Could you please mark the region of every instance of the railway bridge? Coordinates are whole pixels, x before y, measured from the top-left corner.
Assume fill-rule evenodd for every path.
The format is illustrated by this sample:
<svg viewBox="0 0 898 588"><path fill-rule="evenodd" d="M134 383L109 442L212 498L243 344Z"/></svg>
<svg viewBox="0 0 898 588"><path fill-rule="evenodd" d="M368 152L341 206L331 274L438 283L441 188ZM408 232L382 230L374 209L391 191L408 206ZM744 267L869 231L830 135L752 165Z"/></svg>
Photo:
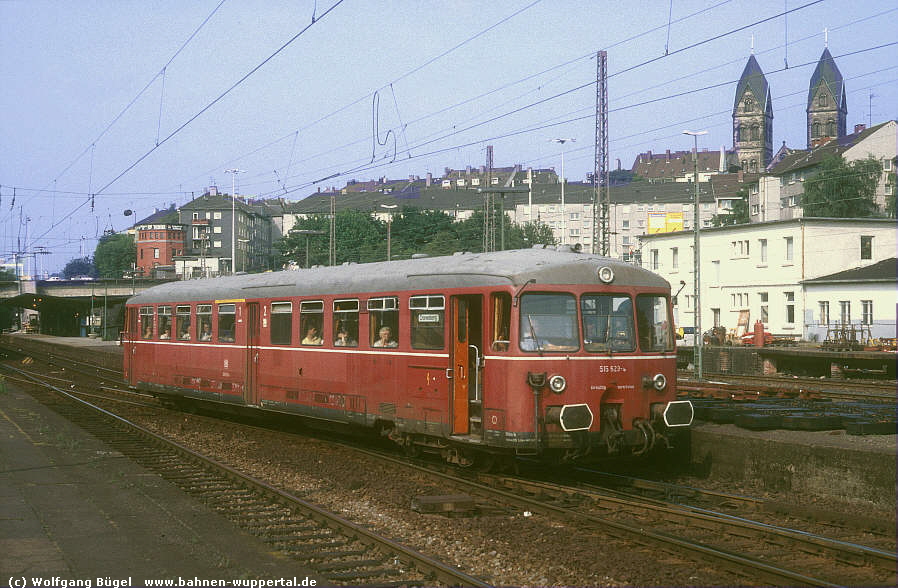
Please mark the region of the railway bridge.
<svg viewBox="0 0 898 588"><path fill-rule="evenodd" d="M114 340L123 326L124 302L133 295L168 280L136 279L61 280L28 280L0 282L0 307L6 310L0 314L0 325L5 330L20 330L62 336L93 336Z"/></svg>

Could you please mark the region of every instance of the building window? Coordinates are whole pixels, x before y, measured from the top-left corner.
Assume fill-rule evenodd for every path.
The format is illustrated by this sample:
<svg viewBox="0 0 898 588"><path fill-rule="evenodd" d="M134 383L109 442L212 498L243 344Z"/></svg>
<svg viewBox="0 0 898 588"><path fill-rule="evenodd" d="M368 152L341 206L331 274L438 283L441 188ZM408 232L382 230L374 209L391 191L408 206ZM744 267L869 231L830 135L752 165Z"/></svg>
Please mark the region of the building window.
<svg viewBox="0 0 898 588"><path fill-rule="evenodd" d="M769 322L768 303L768 292L759 292L760 304L760 318L761 322L765 324Z"/></svg>
<svg viewBox="0 0 898 588"><path fill-rule="evenodd" d="M768 255L767 247L767 239L759 239L760 256L760 260L763 264L767 262L767 253Z"/></svg>
<svg viewBox="0 0 898 588"><path fill-rule="evenodd" d="M222 213L219 211L217 211L213 213L213 219L218 220L220 220L222 217Z"/></svg>
<svg viewBox="0 0 898 588"><path fill-rule="evenodd" d="M623 221L622 219L622 229L626 230L630 228L630 222L628 219L624 219Z"/></svg>
<svg viewBox="0 0 898 588"><path fill-rule="evenodd" d="M829 325L829 301L818 301L819 313L819 325Z"/></svg>
<svg viewBox="0 0 898 588"><path fill-rule="evenodd" d="M824 94L820 94L818 98L818 106L821 107L826 107L827 105L827 96Z"/></svg>
<svg viewBox="0 0 898 588"><path fill-rule="evenodd" d="M860 236L860 258L863 260L872 260L872 254L873 236Z"/></svg>
<svg viewBox="0 0 898 588"><path fill-rule="evenodd" d="M751 214L754 215L759 215L760 211L760 207L759 204L755 204L751 205Z"/></svg>
<svg viewBox="0 0 898 588"><path fill-rule="evenodd" d="M678 249L678 247L671 248L671 266L674 270L678 269Z"/></svg>
<svg viewBox="0 0 898 588"><path fill-rule="evenodd" d="M793 237L785 237L785 261L792 261L794 254Z"/></svg>
<svg viewBox="0 0 898 588"><path fill-rule="evenodd" d="M158 248L154 248L154 259L159 259L160 257L160 251Z"/></svg>
<svg viewBox="0 0 898 588"><path fill-rule="evenodd" d="M794 292L784 292L784 295L786 303L785 307L786 313L786 323L791 324L795 323L795 313Z"/></svg>
<svg viewBox="0 0 898 588"><path fill-rule="evenodd" d="M569 219L572 220L579 220L580 218L580 214L575 212L573 212L569 214Z"/></svg>
<svg viewBox="0 0 898 588"><path fill-rule="evenodd" d="M659 253L657 249L650 250L651 268L653 270L658 270L660 265L659 260Z"/></svg>
<svg viewBox="0 0 898 588"><path fill-rule="evenodd" d="M213 233L216 234L221 234L222 232L222 226L214 226L213 229Z"/></svg>
<svg viewBox="0 0 898 588"><path fill-rule="evenodd" d="M840 319L842 324L845 325L850 324L851 320L851 314L850 301L840 301Z"/></svg>
<svg viewBox="0 0 898 588"><path fill-rule="evenodd" d="M720 327L721 325L720 308L712 308L712 318L714 327Z"/></svg>
<svg viewBox="0 0 898 588"><path fill-rule="evenodd" d="M873 325L873 300L862 300L862 324L867 325Z"/></svg>

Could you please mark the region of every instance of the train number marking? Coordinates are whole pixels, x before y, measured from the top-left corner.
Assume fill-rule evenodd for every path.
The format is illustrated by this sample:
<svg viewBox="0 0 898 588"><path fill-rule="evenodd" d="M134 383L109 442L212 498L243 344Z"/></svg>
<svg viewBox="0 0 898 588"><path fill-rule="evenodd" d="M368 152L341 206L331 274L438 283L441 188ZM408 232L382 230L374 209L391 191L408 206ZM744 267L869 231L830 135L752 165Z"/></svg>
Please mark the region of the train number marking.
<svg viewBox="0 0 898 588"><path fill-rule="evenodd" d="M627 369L621 365L611 364L613 365L600 365L598 369L599 373L626 373Z"/></svg>

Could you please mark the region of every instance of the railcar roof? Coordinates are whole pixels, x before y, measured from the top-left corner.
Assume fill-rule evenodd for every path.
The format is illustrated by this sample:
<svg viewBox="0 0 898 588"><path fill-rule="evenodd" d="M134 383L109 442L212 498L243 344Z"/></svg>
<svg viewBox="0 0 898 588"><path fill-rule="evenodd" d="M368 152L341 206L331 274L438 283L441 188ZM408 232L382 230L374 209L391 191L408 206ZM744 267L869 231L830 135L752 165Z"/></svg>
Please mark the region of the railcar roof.
<svg viewBox="0 0 898 588"><path fill-rule="evenodd" d="M358 293L384 293L405 291L504 285L520 286L531 280L536 284L600 284L597 274L598 267L609 266L614 270L614 285L669 288L669 283L658 275L633 265L606 257L547 249L528 249L483 253L469 253L447 256L306 269L173 282L147 289L131 298L128 304L143 304L234 299L288 297Z"/></svg>

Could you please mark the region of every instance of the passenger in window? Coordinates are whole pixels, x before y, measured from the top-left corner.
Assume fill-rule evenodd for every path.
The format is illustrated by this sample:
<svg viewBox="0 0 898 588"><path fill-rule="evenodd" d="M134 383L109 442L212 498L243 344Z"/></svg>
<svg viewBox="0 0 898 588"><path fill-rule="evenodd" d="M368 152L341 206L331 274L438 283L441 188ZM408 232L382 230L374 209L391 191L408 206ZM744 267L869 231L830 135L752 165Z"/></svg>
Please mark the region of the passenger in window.
<svg viewBox="0 0 898 588"><path fill-rule="evenodd" d="M178 340L190 340L191 338L190 331L189 327L190 327L189 323L185 322L181 322L181 330L178 336Z"/></svg>
<svg viewBox="0 0 898 588"><path fill-rule="evenodd" d="M334 345L337 346L355 347L358 345L357 341L351 338L348 332L344 329L340 329L336 334Z"/></svg>
<svg viewBox="0 0 898 588"><path fill-rule="evenodd" d="M387 326L382 326L378 333L379 337L377 341L376 340L372 347L389 348L393 348L398 347L398 343L392 339L392 332L391 328Z"/></svg>
<svg viewBox="0 0 898 588"><path fill-rule="evenodd" d="M211 327L210 323L206 321L202 321L201 330L199 338L200 341L211 341L212 337Z"/></svg>
<svg viewBox="0 0 898 588"><path fill-rule="evenodd" d="M316 326L310 325L307 330L307 334L300 344L304 345L322 345L323 341Z"/></svg>
<svg viewBox="0 0 898 588"><path fill-rule="evenodd" d="M144 327L143 336L144 339L148 339L152 338L152 327L151 323L147 322Z"/></svg>
<svg viewBox="0 0 898 588"><path fill-rule="evenodd" d="M161 333L159 338L162 340L168 340L172 337L171 336L169 328L168 326L164 327L162 333Z"/></svg>

